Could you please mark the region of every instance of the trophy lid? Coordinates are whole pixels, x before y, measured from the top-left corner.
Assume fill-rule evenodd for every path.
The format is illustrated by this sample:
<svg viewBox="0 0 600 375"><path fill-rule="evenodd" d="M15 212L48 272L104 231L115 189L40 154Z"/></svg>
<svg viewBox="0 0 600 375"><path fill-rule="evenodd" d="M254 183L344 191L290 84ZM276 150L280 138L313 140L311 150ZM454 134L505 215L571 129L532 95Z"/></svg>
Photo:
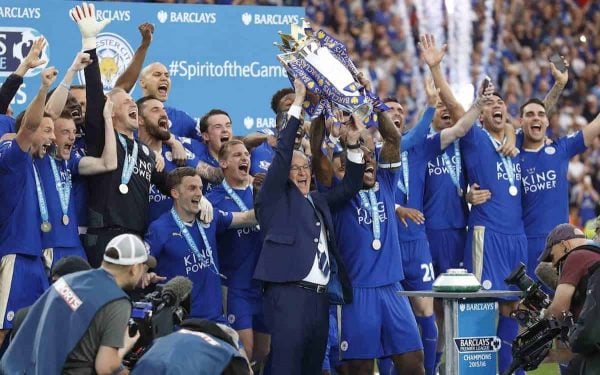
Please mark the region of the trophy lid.
<svg viewBox="0 0 600 375"><path fill-rule="evenodd" d="M476 277L465 269L455 268L457 269L448 269L446 273L441 274L433 283L433 290L443 292L474 292L479 290L482 287Z"/></svg>

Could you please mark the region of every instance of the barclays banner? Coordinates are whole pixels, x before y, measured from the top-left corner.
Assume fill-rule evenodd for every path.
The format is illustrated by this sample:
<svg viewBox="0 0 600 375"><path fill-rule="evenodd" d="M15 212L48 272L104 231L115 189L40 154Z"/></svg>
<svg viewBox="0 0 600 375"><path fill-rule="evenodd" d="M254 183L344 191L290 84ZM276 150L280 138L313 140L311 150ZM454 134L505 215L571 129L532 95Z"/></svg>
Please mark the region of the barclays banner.
<svg viewBox="0 0 600 375"><path fill-rule="evenodd" d="M278 31L289 32L289 23L297 23L304 14L304 9L297 7L274 7L186 5L115 2L95 2L98 19L108 18L112 21L97 38L97 49L105 92L109 91L129 63L141 39L137 26L145 22L154 23L155 31L144 65L156 61L163 63L170 72L172 86L167 104L187 112L196 119L212 108L221 108L231 115L235 135L241 135L268 127L274 127L275 117L270 108L270 100L273 93L281 88L290 86L285 71L275 58L279 51L272 43L278 40ZM0 76L5 77L14 71L30 48L32 40L41 35L46 37L48 44L43 53L48 62L47 66L56 66L60 79L81 47L81 39L78 28L68 15L68 11L80 2L64 0L0 0ZM12 104L15 114L23 110L35 95L40 85L39 73L45 65L29 72ZM135 100L142 95L137 84L132 94ZM73 83L83 83L83 73Z"/></svg>

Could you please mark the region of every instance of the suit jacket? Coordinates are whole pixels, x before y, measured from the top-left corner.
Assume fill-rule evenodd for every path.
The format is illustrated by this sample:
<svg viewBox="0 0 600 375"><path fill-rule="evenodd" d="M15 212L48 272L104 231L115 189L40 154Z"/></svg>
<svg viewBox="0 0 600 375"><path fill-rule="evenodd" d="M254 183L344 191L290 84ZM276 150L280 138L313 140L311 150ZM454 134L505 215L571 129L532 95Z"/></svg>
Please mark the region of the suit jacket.
<svg viewBox="0 0 600 375"><path fill-rule="evenodd" d="M300 121L292 115L280 133L274 157L255 203L255 208L260 226L264 236L264 241L253 278L264 281L279 283L299 281L306 277L310 271L315 258L321 228L314 212L313 206L288 177L293 153L294 140ZM346 171L343 181L333 189L325 193L313 191L310 195L316 208L323 219L328 245L331 272L328 287L331 302L337 304L350 303L352 298L351 285L338 251L332 218L331 209L340 207L357 194L362 186L364 164L357 164L347 160Z"/></svg>

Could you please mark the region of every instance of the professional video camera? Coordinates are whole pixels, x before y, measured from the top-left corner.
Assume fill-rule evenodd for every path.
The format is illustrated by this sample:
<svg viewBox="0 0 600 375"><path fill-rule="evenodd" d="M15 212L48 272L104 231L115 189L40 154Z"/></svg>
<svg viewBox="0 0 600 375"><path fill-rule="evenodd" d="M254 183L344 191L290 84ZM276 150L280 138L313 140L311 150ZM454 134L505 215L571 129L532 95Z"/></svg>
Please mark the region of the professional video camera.
<svg viewBox="0 0 600 375"><path fill-rule="evenodd" d="M510 366L502 375L509 375L519 368L529 371L536 369L548 353L552 346L552 340L559 335L562 341L568 342L567 337L569 329L573 324L573 319L571 313L565 313L559 318L540 318L541 311L550 305L550 298L541 288L541 284L532 280L526 273L524 264L520 263L505 280L508 285L516 285L525 294L520 303L528 309L518 309L511 312L511 316L527 329L516 337L512 345L512 352L513 360Z"/></svg>
<svg viewBox="0 0 600 375"><path fill-rule="evenodd" d="M186 310L180 305L182 301L186 299L192 289L192 283L187 277L177 276L165 284L159 284L154 292L148 294L138 301L134 302L130 321L129 322L129 334L131 338L139 331L140 337L130 352L126 354L123 360L124 365L131 368L146 351L155 339L173 333L175 325L179 325L187 316Z"/></svg>
<svg viewBox="0 0 600 375"><path fill-rule="evenodd" d="M521 303L527 309L518 309L512 312L511 316L524 326L529 327L538 321L541 311L549 306L551 301L549 297L541 288L541 284L536 282L527 275L525 271L526 266L522 263L519 264L504 281L508 284L517 286L520 290L524 292L524 296Z"/></svg>

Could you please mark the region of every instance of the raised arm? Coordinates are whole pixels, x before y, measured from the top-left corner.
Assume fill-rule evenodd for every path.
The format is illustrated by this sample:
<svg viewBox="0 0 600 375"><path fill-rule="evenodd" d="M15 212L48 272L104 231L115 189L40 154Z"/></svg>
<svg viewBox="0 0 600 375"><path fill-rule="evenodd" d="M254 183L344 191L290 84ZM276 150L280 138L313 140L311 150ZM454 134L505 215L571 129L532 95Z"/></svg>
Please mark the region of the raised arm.
<svg viewBox="0 0 600 375"><path fill-rule="evenodd" d="M430 34L421 35L419 45L423 58L429 67L436 87L439 89L439 94L440 98L445 105L452 117L452 120L456 122L465 114L465 110L455 97L441 69L440 64L447 49L447 45L443 45L441 49L436 47L434 35Z"/></svg>
<svg viewBox="0 0 600 375"><path fill-rule="evenodd" d="M600 135L600 113L598 113L596 117L586 126L582 129L584 139L584 143L586 147L590 147L592 145L593 141L596 137Z"/></svg>
<svg viewBox="0 0 600 375"><path fill-rule="evenodd" d="M86 156L81 159L79 165L79 174L84 175L90 175L102 173L115 170L118 163L117 158L116 139L112 121L113 102L107 98L103 113L105 125L105 138L103 151L100 158Z"/></svg>
<svg viewBox="0 0 600 375"><path fill-rule="evenodd" d="M93 3L84 3L80 6L78 5L70 10L71 17L76 23L80 31L82 38L82 50L89 54L91 62L84 70L86 85L86 101L87 103L85 121L85 141L88 155L100 157L104 146L104 131L103 112L105 99L104 96L98 58L96 52L96 36L111 20L106 18L102 21L97 21L96 16L95 7Z"/></svg>
<svg viewBox="0 0 600 375"><path fill-rule="evenodd" d="M294 101L288 112L288 118L282 125L275 150L274 157L257 198L256 204L259 206L265 202L273 201L283 193L285 185L288 180L296 133L300 124L301 109L306 95L306 88L300 79L295 79L294 84L295 93L296 93Z"/></svg>
<svg viewBox="0 0 600 375"><path fill-rule="evenodd" d="M332 186L333 172L333 168L330 161L324 153L323 154L322 147L323 141L326 134L325 127L325 121L324 116L319 116L311 122L310 142L310 146L312 157L312 169L319 183L327 187Z"/></svg>
<svg viewBox="0 0 600 375"><path fill-rule="evenodd" d="M137 27L142 37L142 40L139 46L136 50L134 54L131 62L124 72L118 77L115 86L123 89L128 92L131 91L137 80L142 69L147 52L152 40L154 30L154 26L149 23L144 23Z"/></svg>
<svg viewBox="0 0 600 375"><path fill-rule="evenodd" d="M40 37L34 41L28 54L19 65L13 74L9 75L0 88L0 114L6 114L8 108L18 89L23 82L23 78L30 69L37 67L46 63L46 60L39 59L46 44L44 37Z"/></svg>
<svg viewBox="0 0 600 375"><path fill-rule="evenodd" d="M39 126L42 120L44 112L44 104L49 88L55 80L57 75L57 71L54 67L50 67L43 70L41 76L42 84L36 96L27 108L20 127L16 136L15 139L21 150L28 152L33 142L33 135Z"/></svg>
<svg viewBox="0 0 600 375"><path fill-rule="evenodd" d="M554 84L551 89L543 100L546 111L547 116L550 117L553 112L559 97L562 92L568 81L568 69L569 65L565 58L561 56L566 67L565 72L560 72L555 65L551 62L551 66L552 74L555 80Z"/></svg>
<svg viewBox="0 0 600 375"><path fill-rule="evenodd" d="M444 129L440 132L441 144L441 149L443 150L456 140L466 135L473 125L479 116L483 107L485 101L490 98L494 91L494 87L492 83L490 83L485 90L485 93L481 91L471 107L452 127Z"/></svg>
<svg viewBox="0 0 600 375"><path fill-rule="evenodd" d="M45 110L50 116L54 120L58 119L63 110L66 103L71 83L75 73L86 67L91 63L89 54L80 51L76 56L72 64L65 74L60 84L54 91L46 103Z"/></svg>

